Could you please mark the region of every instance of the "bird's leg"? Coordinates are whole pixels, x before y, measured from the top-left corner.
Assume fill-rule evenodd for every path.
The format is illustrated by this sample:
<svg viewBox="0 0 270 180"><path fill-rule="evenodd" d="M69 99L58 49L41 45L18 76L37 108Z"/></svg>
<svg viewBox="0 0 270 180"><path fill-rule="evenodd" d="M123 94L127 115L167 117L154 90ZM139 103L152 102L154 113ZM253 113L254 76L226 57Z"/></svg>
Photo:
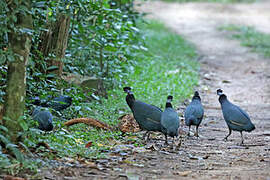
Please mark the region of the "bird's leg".
<svg viewBox="0 0 270 180"><path fill-rule="evenodd" d="M196 131L194 135L194 136L199 137L198 132L198 126L196 126Z"/></svg>
<svg viewBox="0 0 270 180"><path fill-rule="evenodd" d="M189 126L188 136L190 136L190 127L192 126Z"/></svg>
<svg viewBox="0 0 270 180"><path fill-rule="evenodd" d="M178 143L177 148L178 150L181 146L182 142L182 138L180 136Z"/></svg>
<svg viewBox="0 0 270 180"><path fill-rule="evenodd" d="M146 135L147 137L148 131L146 131L146 132L143 136L143 140L145 140Z"/></svg>
<svg viewBox="0 0 270 180"><path fill-rule="evenodd" d="M168 145L167 133L166 135L165 133L165 145Z"/></svg>
<svg viewBox="0 0 270 180"><path fill-rule="evenodd" d="M150 138L150 135L151 133L150 130L147 136L147 142Z"/></svg>
<svg viewBox="0 0 270 180"><path fill-rule="evenodd" d="M242 131L240 131L241 137L241 145L245 144L244 143L243 134L242 136Z"/></svg>
<svg viewBox="0 0 270 180"><path fill-rule="evenodd" d="M229 129L229 133L224 139L226 142L227 140L227 139L231 134L231 129Z"/></svg>

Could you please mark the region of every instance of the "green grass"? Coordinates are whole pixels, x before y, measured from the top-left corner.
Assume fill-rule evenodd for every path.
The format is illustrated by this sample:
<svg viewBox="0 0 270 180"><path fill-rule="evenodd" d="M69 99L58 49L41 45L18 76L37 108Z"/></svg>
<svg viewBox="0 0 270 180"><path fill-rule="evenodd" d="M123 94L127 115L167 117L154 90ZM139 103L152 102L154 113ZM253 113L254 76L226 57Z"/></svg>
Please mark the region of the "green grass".
<svg viewBox="0 0 270 180"><path fill-rule="evenodd" d="M177 106L181 100L190 97L193 91L193 87L197 85L199 77L198 73L199 67L198 62L194 61L197 55L193 47L178 35L170 31L160 23L151 21L146 25L141 25L141 30L144 35L146 44L148 51L141 50L135 53L134 58L137 59L135 67L130 68L129 77L123 86L132 86L136 98L148 103L164 108L166 99L169 94L174 96L174 105ZM125 138L121 137L119 131L114 132L99 130L95 129L83 124L71 126L67 131L63 129L47 135L38 137L42 141L48 142L53 148L59 152L58 155L65 156L78 156L76 155L91 157L98 157L120 141L137 141L140 146L140 140L135 138L133 134ZM131 113L125 101L125 94L122 87L108 91L108 99L104 99L85 104L80 110L83 114L105 122L111 125L116 126L118 122L118 118L124 113ZM90 141L94 143L91 148L85 148L85 144ZM61 127L62 122L59 122L58 127ZM76 106L74 112L76 111Z"/></svg>
<svg viewBox="0 0 270 180"><path fill-rule="evenodd" d="M251 3L257 1L255 0L164 0L162 1L169 2L177 2L181 3L194 2L207 2L222 3Z"/></svg>
<svg viewBox="0 0 270 180"><path fill-rule="evenodd" d="M194 60L197 56L193 46L192 46L177 34L173 33L158 22L152 22L147 25L143 26L142 30L145 34L145 41L148 48L147 52L138 54L140 60L129 77L128 84L134 88L134 92L137 97L149 103L155 104L160 107L164 107L166 98L169 94L174 96L174 105L178 104L180 100L184 100L186 98L192 93L192 89L198 82L198 63Z"/></svg>
<svg viewBox="0 0 270 180"><path fill-rule="evenodd" d="M165 102L168 95L173 95L175 100L172 102L176 108L180 101L190 97L193 93L193 88L198 84L199 74L198 75L199 65L196 60L197 55L193 46L188 43L178 35L170 31L158 22L151 21L147 24L141 24L140 28L146 43L145 46L148 50L142 49L134 52L135 66L130 67L126 81L122 86L131 86L136 98L148 103L164 108ZM35 152L42 158L37 158L39 162L48 159L60 159L63 157L72 157L99 158L105 156L108 151L116 144L130 142L137 146L142 146L141 138L131 133L122 138L120 131L107 131L99 130L83 124L74 125L68 128L63 126L63 120L59 119L54 119L55 131L45 134L36 129L30 129L24 134L28 137L24 143L29 147L34 147L39 142L44 142L48 143L52 150L57 152L57 154L49 151L42 147ZM62 113L67 119L81 116L94 118L105 122L113 126L118 125L118 118L125 113L131 113L125 101L126 94L123 91L122 87L119 87L108 91L108 99L103 98L99 101L93 101L83 104L78 104L76 99L73 105ZM84 147L87 142L92 142L92 146L88 148ZM79 97L78 92L72 92Z"/></svg>
<svg viewBox="0 0 270 180"><path fill-rule="evenodd" d="M270 57L270 36L269 34L265 34L258 31L253 27L245 26L239 26L230 24L230 25L223 26L218 29L222 30L232 32L231 38L237 39L241 41L241 45L245 46L250 48L252 52L260 53L261 54L268 58Z"/></svg>

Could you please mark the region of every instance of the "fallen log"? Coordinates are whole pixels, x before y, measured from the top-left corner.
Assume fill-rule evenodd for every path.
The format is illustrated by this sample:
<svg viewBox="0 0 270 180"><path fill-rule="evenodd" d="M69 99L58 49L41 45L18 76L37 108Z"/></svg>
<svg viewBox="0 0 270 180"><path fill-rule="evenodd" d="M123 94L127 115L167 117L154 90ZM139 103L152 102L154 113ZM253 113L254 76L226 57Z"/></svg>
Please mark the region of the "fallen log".
<svg viewBox="0 0 270 180"><path fill-rule="evenodd" d="M114 128L107 124L101 121L91 118L74 118L76 119L72 119L64 123L64 125L69 126L76 125L74 124L82 123L87 124L94 127L107 130L111 130L114 129Z"/></svg>

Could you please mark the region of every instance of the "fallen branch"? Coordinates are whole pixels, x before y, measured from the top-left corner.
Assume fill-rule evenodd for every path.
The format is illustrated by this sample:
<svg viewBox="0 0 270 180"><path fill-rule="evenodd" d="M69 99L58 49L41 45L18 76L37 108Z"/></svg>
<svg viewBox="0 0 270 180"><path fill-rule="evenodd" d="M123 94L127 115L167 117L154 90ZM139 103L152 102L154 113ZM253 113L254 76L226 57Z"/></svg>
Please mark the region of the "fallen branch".
<svg viewBox="0 0 270 180"><path fill-rule="evenodd" d="M114 129L114 128L107 124L98 120L91 118L74 118L76 119L72 119L64 123L64 125L69 126L76 124L81 123L87 124L94 127L103 129L107 130L111 130Z"/></svg>

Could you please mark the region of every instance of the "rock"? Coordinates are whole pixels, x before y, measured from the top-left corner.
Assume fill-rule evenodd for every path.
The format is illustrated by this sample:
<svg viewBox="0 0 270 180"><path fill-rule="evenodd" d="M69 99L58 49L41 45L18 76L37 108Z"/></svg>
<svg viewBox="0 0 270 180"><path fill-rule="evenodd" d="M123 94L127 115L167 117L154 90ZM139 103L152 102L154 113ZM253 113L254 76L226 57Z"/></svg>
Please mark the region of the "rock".
<svg viewBox="0 0 270 180"><path fill-rule="evenodd" d="M85 90L89 91L89 90L93 92L95 94L100 95L104 97L107 97L107 93L102 79L94 77L84 76L77 74L67 73L61 77L63 79L69 83L77 85L81 87Z"/></svg>
<svg viewBox="0 0 270 180"><path fill-rule="evenodd" d="M179 171L174 173L176 175L177 175L185 177L192 173L192 171Z"/></svg>

